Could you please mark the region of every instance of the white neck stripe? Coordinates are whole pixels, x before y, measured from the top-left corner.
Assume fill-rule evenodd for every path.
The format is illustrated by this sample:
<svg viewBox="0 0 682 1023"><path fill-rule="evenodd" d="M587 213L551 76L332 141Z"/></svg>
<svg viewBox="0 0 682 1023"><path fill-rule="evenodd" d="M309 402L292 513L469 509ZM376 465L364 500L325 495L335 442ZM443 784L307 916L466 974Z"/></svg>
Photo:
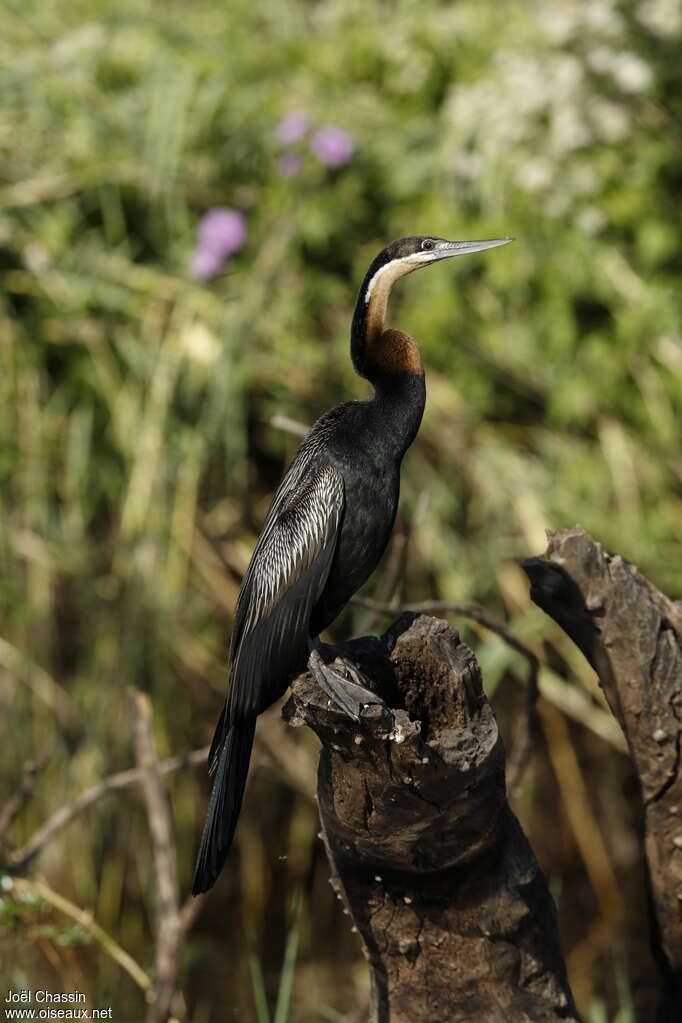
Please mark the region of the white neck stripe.
<svg viewBox="0 0 682 1023"><path fill-rule="evenodd" d="M434 255L433 251L424 251L410 254L390 261L379 268L372 277L366 290L365 299L367 305L378 280L384 272L391 268L395 268L397 264L419 264L429 262L434 259Z"/></svg>

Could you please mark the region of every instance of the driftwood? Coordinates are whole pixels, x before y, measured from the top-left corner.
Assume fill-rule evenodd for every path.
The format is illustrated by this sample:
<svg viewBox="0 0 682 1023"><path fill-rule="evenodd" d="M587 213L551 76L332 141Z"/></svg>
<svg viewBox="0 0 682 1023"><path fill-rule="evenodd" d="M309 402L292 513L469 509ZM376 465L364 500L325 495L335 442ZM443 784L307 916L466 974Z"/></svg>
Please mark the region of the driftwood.
<svg viewBox="0 0 682 1023"><path fill-rule="evenodd" d="M623 729L640 784L644 822L645 847L652 912L652 947L663 977L664 987L658 1020L681 1021L682 1015L682 602L673 602L656 589L634 566L618 555L612 555L578 527L551 534L545 555L526 561L525 569L531 581L531 595L536 604L553 617L585 655L597 673L608 703Z"/></svg>
<svg viewBox="0 0 682 1023"><path fill-rule="evenodd" d="M372 705L357 724L331 705L308 674L297 679L283 714L293 724L310 724L322 741L318 778L319 811L334 884L360 935L372 974L372 1023L518 1023L577 1019L558 938L554 904L529 845L507 802L504 777L505 755L495 719L482 690L480 671L472 653L444 621L405 613L380 639L368 637L348 643L346 650L394 712Z"/></svg>

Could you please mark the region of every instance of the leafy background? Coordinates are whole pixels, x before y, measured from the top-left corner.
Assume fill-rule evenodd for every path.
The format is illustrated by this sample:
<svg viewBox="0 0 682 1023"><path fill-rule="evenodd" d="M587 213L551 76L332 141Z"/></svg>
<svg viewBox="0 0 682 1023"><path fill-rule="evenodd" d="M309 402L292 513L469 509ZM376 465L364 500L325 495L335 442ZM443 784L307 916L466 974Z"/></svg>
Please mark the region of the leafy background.
<svg viewBox="0 0 682 1023"><path fill-rule="evenodd" d="M160 754L182 753L207 742L224 693L226 645L238 586L274 487L299 441L280 417L307 424L329 405L367 392L350 367L346 341L355 292L370 259L392 237L419 232L462 238L517 236L514 246L411 276L396 289L390 318L422 343L429 393L425 423L403 469L403 516L413 526L400 596L480 602L542 656L542 734L515 805L558 900L563 939L576 998L591 1023L650 1019L657 981L647 944L636 790L622 742L587 665L531 602L519 562L544 548L544 530L581 523L607 546L632 560L672 597L682 597L682 460L679 437L682 385L680 246L682 15L676 0L552 2L361 0L199 0L191 5L153 0L5 0L0 17L0 481L0 698L5 725L0 777L6 798L18 787L22 764L55 738L51 760L10 837L19 846L50 813L85 787L133 761L126 686L150 692ZM250 964L261 968L271 1005L276 998L294 891L303 890L291 1020L361 1020L368 993L365 963L329 886L313 805L315 741L284 727L275 708L263 718L235 853L183 950L184 1016L195 1023L257 1018ZM47 847L30 871L94 917L146 970L151 962L154 872L140 793L128 789L81 817ZM142 1020L145 999L108 954L39 900L21 902L4 896L3 984L86 990L94 1006L111 1004L120 1020ZM293 110L352 134L354 153L341 167L327 167L299 142L300 173L283 177L277 126ZM199 281L189 274L198 220L213 206L232 206L247 219L247 242L214 279ZM495 637L456 621L475 648L510 743L523 694L524 664ZM204 772L187 769L170 781L182 885L187 888L208 794ZM367 626L367 614L354 610L338 623L338 637ZM381 591L381 571L366 592Z"/></svg>

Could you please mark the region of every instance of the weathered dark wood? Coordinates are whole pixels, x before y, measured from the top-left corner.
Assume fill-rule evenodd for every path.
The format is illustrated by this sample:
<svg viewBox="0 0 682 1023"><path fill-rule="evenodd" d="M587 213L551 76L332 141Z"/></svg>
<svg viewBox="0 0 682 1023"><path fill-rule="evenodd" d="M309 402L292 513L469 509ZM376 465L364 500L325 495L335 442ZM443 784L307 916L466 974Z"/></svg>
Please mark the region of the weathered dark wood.
<svg viewBox="0 0 682 1023"><path fill-rule="evenodd" d="M555 908L532 851L506 799L503 746L493 713L482 691L480 671L473 655L444 621L406 613L381 639L367 637L348 644L347 651L393 709L394 718L376 706L367 709L358 725L330 704L308 674L297 679L283 714L292 724L310 724L322 741L318 778L318 798L325 842L335 885L361 936L372 977L372 1020L377 1023L514 1023L577 1020L558 939Z"/></svg>
<svg viewBox="0 0 682 1023"><path fill-rule="evenodd" d="M644 822L646 855L653 912L652 931L654 953L664 976L665 990L659 1020L682 1020L682 602L673 602L654 587L634 566L618 555L609 554L579 527L551 534L544 556L528 560L524 567L531 581L531 598L552 616L583 652L596 671L610 707L624 731L641 788Z"/></svg>

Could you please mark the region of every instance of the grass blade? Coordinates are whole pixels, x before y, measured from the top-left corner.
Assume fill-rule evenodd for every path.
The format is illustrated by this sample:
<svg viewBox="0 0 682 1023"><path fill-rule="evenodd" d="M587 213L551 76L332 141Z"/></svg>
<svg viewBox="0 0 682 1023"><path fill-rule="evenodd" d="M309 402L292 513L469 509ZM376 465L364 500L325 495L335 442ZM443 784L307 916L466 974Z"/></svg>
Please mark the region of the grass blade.
<svg viewBox="0 0 682 1023"><path fill-rule="evenodd" d="M292 909L292 921L286 944L276 1006L274 1023L287 1023L290 1017L291 1001L299 935L299 926L302 900L300 890L295 896Z"/></svg>
<svg viewBox="0 0 682 1023"><path fill-rule="evenodd" d="M271 1023L266 994L263 974L259 959L252 950L249 955L249 963L254 1001L257 1019L257 1023Z"/></svg>

